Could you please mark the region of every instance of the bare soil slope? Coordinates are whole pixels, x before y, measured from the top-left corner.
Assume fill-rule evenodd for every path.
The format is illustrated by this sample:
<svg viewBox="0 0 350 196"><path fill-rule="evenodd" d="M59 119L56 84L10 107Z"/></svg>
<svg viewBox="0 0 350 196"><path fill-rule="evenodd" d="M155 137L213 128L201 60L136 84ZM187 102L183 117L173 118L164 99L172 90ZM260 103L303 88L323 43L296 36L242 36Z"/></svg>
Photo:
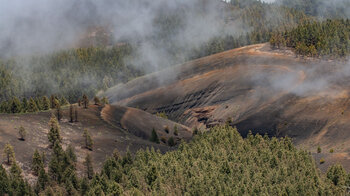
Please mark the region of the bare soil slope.
<svg viewBox="0 0 350 196"><path fill-rule="evenodd" d="M95 170L100 169L107 156L111 156L115 148L122 154L125 154L129 150L132 154L140 149L155 148L163 152L173 149L164 143L157 144L149 141L149 137L153 127L156 129L159 135L168 138L172 136L178 140L184 139L187 140L191 137L191 133L188 128L165 119L161 119L148 113L134 109L123 107L106 106L101 114L102 107L91 105L88 109L78 108L78 118L79 122L73 123L69 123L69 107L63 109L63 118L60 122L61 132L63 139L63 147L65 148L70 144L74 147L78 160L77 170L81 172L84 171L84 159L87 153L91 153ZM0 114L0 146L2 150L7 142L14 146L16 158L24 171L27 178L31 181L35 179L30 170L31 163L33 152L37 149L42 152L45 152L48 160L49 160L52 149L50 151L47 135L49 128L48 123L51 116L51 111L37 113L12 115L6 114ZM94 150L90 151L84 148L83 129L89 130L94 142ZM28 133L25 141L19 140L18 130L20 126L24 127ZM175 124L178 128L179 132L178 136L174 136L172 131ZM169 126L171 133L165 134L163 126ZM5 157L1 156L2 163L5 163Z"/></svg>
<svg viewBox="0 0 350 196"><path fill-rule="evenodd" d="M327 164L336 161L343 162L349 170L350 166L349 156L350 148L350 122L349 79L337 75L342 72L343 66L331 62L297 58L288 51L271 51L267 44L259 44L229 51L196 60L139 78L123 85L119 85L107 91L106 94L113 104L139 108L150 113L165 112L172 120L190 127L200 127L204 128L224 123L229 119L232 126L237 126L243 135L247 134L249 130L263 134L267 133L272 136L292 136L296 144L315 152L318 145L322 147L324 154L318 155L325 158ZM335 154L328 153L331 148L335 150Z"/></svg>

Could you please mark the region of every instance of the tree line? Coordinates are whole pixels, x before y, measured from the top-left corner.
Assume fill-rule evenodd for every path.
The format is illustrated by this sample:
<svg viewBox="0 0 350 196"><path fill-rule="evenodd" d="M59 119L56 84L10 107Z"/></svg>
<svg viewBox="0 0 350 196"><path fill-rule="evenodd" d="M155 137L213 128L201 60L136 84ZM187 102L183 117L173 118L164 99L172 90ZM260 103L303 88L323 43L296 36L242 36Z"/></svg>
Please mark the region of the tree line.
<svg viewBox="0 0 350 196"><path fill-rule="evenodd" d="M290 138L270 138L266 136L248 134L247 138L242 138L236 129L228 126L214 127L210 132L200 133L189 143L182 143L177 150L162 154L154 149L140 150L133 156L128 152L123 156L116 151L106 160L100 172L94 172L91 155L87 152L84 163L84 176L78 176L76 165L77 158L74 152L74 148L70 145L64 149L57 119L52 117L49 124L50 128L48 137L51 149L51 159L47 160L46 155L38 151L34 152L32 163L32 172L38 179L34 186L30 186L21 176L21 169L15 159L14 151L11 145L7 144L4 149L6 162L11 168L7 171L0 165L0 194L19 195L125 195L165 195L169 194L180 195L218 195L222 194L243 195L344 195L350 184L350 175L339 165L331 166L325 174L321 174L317 168L314 161L309 152L295 147Z"/></svg>
<svg viewBox="0 0 350 196"><path fill-rule="evenodd" d="M342 19L340 20L328 20L320 22L316 21L311 22L307 22L296 27L288 31L277 33L272 36L270 40L271 47L274 49L284 47L288 47L293 48L296 54L298 55L314 57L342 58L343 58L350 54L350 19Z"/></svg>

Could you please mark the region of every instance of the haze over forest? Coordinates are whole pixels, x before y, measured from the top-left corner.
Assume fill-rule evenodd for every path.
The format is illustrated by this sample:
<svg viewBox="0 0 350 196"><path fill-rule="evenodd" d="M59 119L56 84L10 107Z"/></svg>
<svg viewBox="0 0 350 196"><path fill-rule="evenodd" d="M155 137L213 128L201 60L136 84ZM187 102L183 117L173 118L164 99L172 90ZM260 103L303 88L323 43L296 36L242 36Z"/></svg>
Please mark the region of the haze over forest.
<svg viewBox="0 0 350 196"><path fill-rule="evenodd" d="M3 153L0 159L0 195L348 195L350 187L350 79L350 0L174 0L170 1L156 0L64 0L58 1L36 0L0 0L0 149Z"/></svg>

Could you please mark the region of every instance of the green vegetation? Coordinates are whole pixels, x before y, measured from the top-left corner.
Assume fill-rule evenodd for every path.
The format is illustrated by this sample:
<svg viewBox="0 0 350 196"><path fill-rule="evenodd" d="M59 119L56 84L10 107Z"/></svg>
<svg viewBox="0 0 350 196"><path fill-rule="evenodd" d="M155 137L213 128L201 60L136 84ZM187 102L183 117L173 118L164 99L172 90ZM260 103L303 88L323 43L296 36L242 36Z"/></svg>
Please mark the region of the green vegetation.
<svg viewBox="0 0 350 196"><path fill-rule="evenodd" d="M327 0L277 0L278 3L283 5L284 6L298 10L303 12L307 14L308 15L315 16L321 18L348 18L350 17L350 13L348 12L350 7L350 2L347 0L335 0L331 1Z"/></svg>
<svg viewBox="0 0 350 196"><path fill-rule="evenodd" d="M84 129L83 137L84 137L85 144L85 148L89 149L91 152L93 149L93 141L91 136L88 130L86 129Z"/></svg>
<svg viewBox="0 0 350 196"><path fill-rule="evenodd" d="M38 97L47 96L53 94L59 94L68 99L69 102L74 102L85 93L90 97L94 96L98 90L106 89L120 82L125 82L142 74L142 72L138 71L125 63L124 58L131 58L132 50L131 46L126 44L122 46L117 46L110 48L80 48L61 51L45 55L22 58L0 59L0 101L6 101L16 97Z"/></svg>
<svg viewBox="0 0 350 196"><path fill-rule="evenodd" d="M329 57L334 58L345 57L350 54L350 20L348 19L346 20L328 20L321 22L308 22L288 31L273 35L270 41L272 48L279 48L285 46L293 48L296 54L298 55L314 57Z"/></svg>
<svg viewBox="0 0 350 196"><path fill-rule="evenodd" d="M59 110L61 106L64 106L69 104L65 98L52 95L51 97L52 101L50 102L48 98L46 96L39 98L40 97L32 98L29 99L23 98L21 102L17 97L12 97L14 98L7 100L9 101L4 101L0 103L0 113L32 113L40 111L45 111L51 109L49 108L54 108L57 110Z"/></svg>
<svg viewBox="0 0 350 196"><path fill-rule="evenodd" d="M27 132L23 126L20 126L19 131L20 140L25 141L27 133Z"/></svg>
<svg viewBox="0 0 350 196"><path fill-rule="evenodd" d="M152 142L160 144L158 143L160 143L158 135L155 129L153 127L151 136L150 141Z"/></svg>
<svg viewBox="0 0 350 196"><path fill-rule="evenodd" d="M308 152L294 147L290 138L271 138L249 134L246 139L242 138L237 130L228 126L214 128L209 132L196 136L190 144L182 143L176 151L169 152L162 154L153 150L140 151L133 156L128 153L122 157L117 152L111 157L106 160L100 173L94 173L91 154L87 154L85 161L85 167L86 177L82 178L77 177L75 163L77 159L71 146L64 151L58 141L52 149L52 155L49 165L49 175L45 172L39 152L35 152L33 158L33 168L38 174L38 180L33 190L20 176L21 170L16 163L11 166L10 175L0 166L0 188L1 194L17 195L25 192L29 195L40 194L46 194L53 191L65 195L117 195L121 194L132 195L136 194L165 195L171 193L177 195L218 195L222 194L243 195L344 195L347 187L350 183L350 177L340 165L331 166L325 175L322 175L316 167L315 163Z"/></svg>

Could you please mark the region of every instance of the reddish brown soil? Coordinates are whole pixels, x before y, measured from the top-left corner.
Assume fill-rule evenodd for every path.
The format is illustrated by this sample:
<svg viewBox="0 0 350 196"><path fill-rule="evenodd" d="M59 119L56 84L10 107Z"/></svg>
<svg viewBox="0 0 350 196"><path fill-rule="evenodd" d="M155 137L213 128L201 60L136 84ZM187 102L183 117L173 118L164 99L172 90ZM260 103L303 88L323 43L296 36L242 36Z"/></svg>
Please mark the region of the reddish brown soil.
<svg viewBox="0 0 350 196"><path fill-rule="evenodd" d="M244 137L250 129L255 133L268 134L272 136L291 136L296 144L311 151L315 152L319 144L325 152L326 163L342 162L346 168L350 170L350 163L348 159L350 151L350 109L349 92L350 81L345 78L341 78L336 81L329 81L325 84L320 82L320 78L325 78L336 73L341 72L334 62L319 61L297 58L289 51L272 51L267 44L259 44L229 51L196 60L136 79L128 83L116 86L105 93L114 104L138 108L150 113L165 112L174 121L192 128L197 127L205 128L224 123L230 118L232 126L237 126ZM336 150L334 154L327 153L332 148Z"/></svg>
<svg viewBox="0 0 350 196"><path fill-rule="evenodd" d="M117 149L122 155L128 150L133 153L140 149L144 149L153 147L164 152L172 149L165 144L156 144L151 142L146 138L138 137L129 132L116 124L109 123L103 120L101 116L101 108L93 105L86 109L78 108L79 122L75 123L68 122L69 115L67 106L63 112L63 118L60 123L61 130L61 134L63 138L63 147L65 148L70 144L73 146L78 157L78 163L77 167L80 174L84 169L83 162L86 154L91 153L95 169L99 170L107 156L112 155L114 149ZM0 148L2 149L7 142L14 146L17 161L18 161L25 173L25 175L30 181L36 178L30 173L31 157L36 149L46 153L48 160L51 153L47 137L49 127L48 123L52 112L42 112L33 114L20 114L16 115L0 114ZM83 129L88 129L92 136L94 143L94 150L90 151L84 148ZM150 132L153 126L160 128L151 117L153 117L162 122L162 120L149 114L147 121L155 124L151 125L146 123L141 128ZM179 125L180 135L176 137L188 139L190 133L186 127ZM25 141L19 140L18 130L21 125L27 130L28 134ZM128 120L126 127L132 125L132 119L127 120L123 120L122 124ZM167 125L171 126L171 131L174 124L170 121L165 121ZM144 118L138 118L135 122L141 123ZM1 159L4 164L5 159L2 155ZM108 106L109 110L113 110L113 107ZM139 131L136 126L135 132ZM127 116L122 118L128 119Z"/></svg>

